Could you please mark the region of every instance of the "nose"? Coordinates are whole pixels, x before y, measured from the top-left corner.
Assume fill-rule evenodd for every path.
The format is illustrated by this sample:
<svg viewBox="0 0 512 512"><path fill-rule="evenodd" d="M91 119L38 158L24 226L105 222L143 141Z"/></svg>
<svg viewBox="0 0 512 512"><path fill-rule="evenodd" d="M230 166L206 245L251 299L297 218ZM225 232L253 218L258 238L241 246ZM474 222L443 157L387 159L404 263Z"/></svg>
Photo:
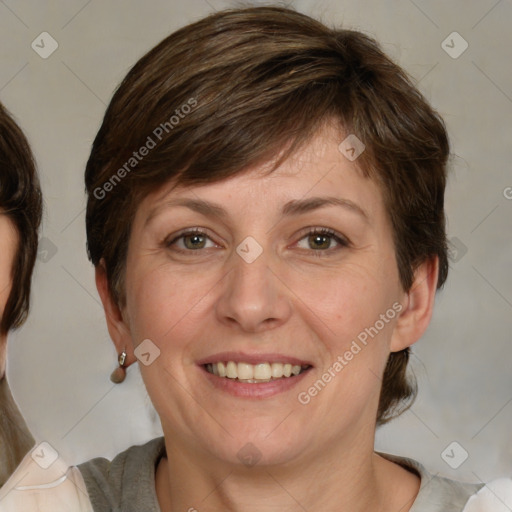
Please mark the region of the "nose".
<svg viewBox="0 0 512 512"><path fill-rule="evenodd" d="M291 315L291 306L289 290L283 283L282 276L280 277L275 265L271 268L272 264L264 251L256 260L249 263L234 252L230 258L230 267L222 282L223 286L220 298L216 304L216 313L220 322L247 332L261 332L269 329L273 329L285 323Z"/></svg>

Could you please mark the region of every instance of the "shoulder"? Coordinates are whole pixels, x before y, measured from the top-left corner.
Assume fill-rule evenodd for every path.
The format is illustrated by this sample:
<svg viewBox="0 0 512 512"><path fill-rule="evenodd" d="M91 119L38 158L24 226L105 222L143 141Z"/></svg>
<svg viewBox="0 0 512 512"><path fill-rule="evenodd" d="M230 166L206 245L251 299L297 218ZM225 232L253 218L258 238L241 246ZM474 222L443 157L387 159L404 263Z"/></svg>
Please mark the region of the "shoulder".
<svg viewBox="0 0 512 512"><path fill-rule="evenodd" d="M118 455L111 461L104 458L96 458L79 465L78 468L84 480L94 510L106 510L117 509L125 511L132 510L158 510L154 479L155 475L155 467L158 461L165 453L164 438L156 438L143 445L133 446Z"/></svg>
<svg viewBox="0 0 512 512"><path fill-rule="evenodd" d="M28 453L15 471L0 490L0 512L93 512L82 476L76 467L69 467L52 451L50 445L40 444Z"/></svg>
<svg viewBox="0 0 512 512"><path fill-rule="evenodd" d="M430 473L418 462L412 459L380 453L380 455L418 474L421 480L420 490L409 512L510 512L512 508L512 479L506 478L495 480L487 484L481 483L467 483L461 482Z"/></svg>

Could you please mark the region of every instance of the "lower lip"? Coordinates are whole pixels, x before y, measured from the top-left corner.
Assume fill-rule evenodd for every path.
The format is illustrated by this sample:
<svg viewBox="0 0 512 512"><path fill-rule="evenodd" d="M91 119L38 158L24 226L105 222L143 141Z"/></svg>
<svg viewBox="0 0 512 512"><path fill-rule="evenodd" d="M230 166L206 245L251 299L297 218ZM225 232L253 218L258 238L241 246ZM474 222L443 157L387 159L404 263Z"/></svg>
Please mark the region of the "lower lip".
<svg viewBox="0 0 512 512"><path fill-rule="evenodd" d="M298 375L289 377L285 377L267 382L257 383L247 383L241 382L236 379L232 379L217 376L209 372L201 365L200 368L212 385L219 389L237 397L259 399L263 399L271 397L289 390L299 383L303 378L312 368L309 368Z"/></svg>

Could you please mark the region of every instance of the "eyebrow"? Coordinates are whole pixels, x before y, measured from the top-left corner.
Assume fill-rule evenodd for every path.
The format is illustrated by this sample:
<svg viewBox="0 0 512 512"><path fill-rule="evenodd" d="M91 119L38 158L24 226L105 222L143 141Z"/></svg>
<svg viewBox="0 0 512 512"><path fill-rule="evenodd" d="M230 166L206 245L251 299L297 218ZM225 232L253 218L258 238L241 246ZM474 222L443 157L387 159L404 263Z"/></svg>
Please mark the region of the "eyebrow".
<svg viewBox="0 0 512 512"><path fill-rule="evenodd" d="M365 221L369 222L369 217L365 210L355 203L347 199L330 196L324 197L315 197L299 200L292 200L285 204L282 210L282 215L297 215L309 212L321 208L329 206L336 206L344 208L358 214L363 217Z"/></svg>
<svg viewBox="0 0 512 512"><path fill-rule="evenodd" d="M330 196L312 197L306 199L292 200L286 203L283 207L281 212L282 216L292 216L304 214L318 209L330 206L337 206L353 212L361 216L367 222L369 222L369 217L365 210L355 203L347 199ZM228 216L227 211L221 206L206 200L187 198L176 198L165 202L163 206L168 207L173 207L178 206L185 207L205 216L212 216L224 219ZM146 221L147 224L156 214L160 208L156 208L150 214Z"/></svg>

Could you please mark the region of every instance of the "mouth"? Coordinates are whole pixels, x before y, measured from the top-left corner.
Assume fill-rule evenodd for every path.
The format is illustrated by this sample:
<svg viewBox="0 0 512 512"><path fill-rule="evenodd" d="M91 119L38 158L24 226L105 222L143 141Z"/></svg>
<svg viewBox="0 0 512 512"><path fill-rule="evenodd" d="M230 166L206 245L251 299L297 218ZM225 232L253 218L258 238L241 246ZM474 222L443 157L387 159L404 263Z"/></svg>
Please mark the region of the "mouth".
<svg viewBox="0 0 512 512"><path fill-rule="evenodd" d="M207 372L217 377L248 384L257 384L264 383L297 377L311 368L310 364L295 364L291 362L287 363L277 362L264 362L255 364L251 364L246 362L226 361L219 361L201 365Z"/></svg>
<svg viewBox="0 0 512 512"><path fill-rule="evenodd" d="M196 362L210 386L222 392L237 398L261 400L271 398L290 391L298 386L301 381L315 368L310 361L281 353L258 353L229 351L213 354Z"/></svg>

